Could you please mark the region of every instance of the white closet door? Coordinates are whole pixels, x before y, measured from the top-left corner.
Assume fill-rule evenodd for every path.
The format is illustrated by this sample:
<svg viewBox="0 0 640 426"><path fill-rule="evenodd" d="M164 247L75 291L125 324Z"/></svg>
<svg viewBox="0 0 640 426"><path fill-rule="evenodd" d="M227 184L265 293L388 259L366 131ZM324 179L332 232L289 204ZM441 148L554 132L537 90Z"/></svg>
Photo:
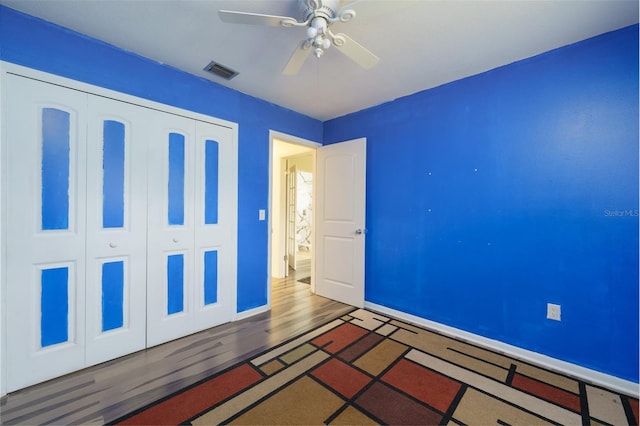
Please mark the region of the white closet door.
<svg viewBox="0 0 640 426"><path fill-rule="evenodd" d="M148 290L147 345L152 346L232 320L235 312L237 232L237 150L231 129L167 114L154 120L154 136L149 148L148 191L149 195L148 244Z"/></svg>
<svg viewBox="0 0 640 426"><path fill-rule="evenodd" d="M147 257L148 261L147 310L147 346L152 346L192 333L194 328L194 302L193 298L195 230L194 220L195 184L195 121L183 117L157 112L149 124L150 140L148 148L148 238Z"/></svg>
<svg viewBox="0 0 640 426"><path fill-rule="evenodd" d="M236 270L237 247L236 241L237 227L237 149L234 143L232 129L198 121L196 127L195 244L196 266L194 282L195 324L195 331L205 329L232 320L236 310Z"/></svg>
<svg viewBox="0 0 640 426"><path fill-rule="evenodd" d="M6 319L7 391L13 391L82 368L85 364L85 234L86 176L86 94L12 75L6 77L5 112L7 162L6 245Z"/></svg>
<svg viewBox="0 0 640 426"><path fill-rule="evenodd" d="M146 155L147 129L150 111L141 107L97 96L88 96L87 199L86 365L92 365L143 349L146 343L146 242L147 220Z"/></svg>

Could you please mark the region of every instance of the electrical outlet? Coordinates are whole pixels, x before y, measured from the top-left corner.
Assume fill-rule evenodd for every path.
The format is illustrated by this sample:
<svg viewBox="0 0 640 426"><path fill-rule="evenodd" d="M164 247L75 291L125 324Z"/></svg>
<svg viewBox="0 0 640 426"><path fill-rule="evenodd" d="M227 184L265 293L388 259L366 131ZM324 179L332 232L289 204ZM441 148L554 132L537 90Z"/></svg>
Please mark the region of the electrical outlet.
<svg viewBox="0 0 640 426"><path fill-rule="evenodd" d="M561 306L556 304L548 303L547 306L547 319L555 320L557 321L561 321Z"/></svg>

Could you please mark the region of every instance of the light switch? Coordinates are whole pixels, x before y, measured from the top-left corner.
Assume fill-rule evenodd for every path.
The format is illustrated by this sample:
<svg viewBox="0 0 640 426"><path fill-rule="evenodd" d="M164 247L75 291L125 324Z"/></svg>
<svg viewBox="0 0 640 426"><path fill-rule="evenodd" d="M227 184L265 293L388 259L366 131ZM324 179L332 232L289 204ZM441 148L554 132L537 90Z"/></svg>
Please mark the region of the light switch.
<svg viewBox="0 0 640 426"><path fill-rule="evenodd" d="M259 219L260 221L264 221L266 217L266 213L265 209L259 209Z"/></svg>

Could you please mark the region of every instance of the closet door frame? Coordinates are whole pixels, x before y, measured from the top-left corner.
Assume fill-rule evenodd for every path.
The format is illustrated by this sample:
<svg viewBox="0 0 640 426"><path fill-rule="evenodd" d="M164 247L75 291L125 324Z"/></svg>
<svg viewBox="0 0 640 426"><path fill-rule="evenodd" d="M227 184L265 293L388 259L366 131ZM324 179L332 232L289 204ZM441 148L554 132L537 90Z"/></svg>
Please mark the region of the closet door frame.
<svg viewBox="0 0 640 426"><path fill-rule="evenodd" d="M6 104L5 94L6 90L6 74L13 74L100 96L106 97L151 109L161 111L228 128L232 133L232 142L231 146L233 161L237 171L238 157L238 124L228 121L115 91L7 62L0 60L0 123L5 123L6 112L11 106ZM7 371L6 354L6 335L5 324L7 287L6 266L7 245L6 240L7 219L6 208L8 183L6 172L8 159L7 154L8 137L5 126L0 126L0 302L0 397L7 393L6 378ZM237 265L237 200L238 174L234 173L234 180L231 184L235 189L231 199L226 201L232 205L232 223L227 225L233 229L234 240L227 256L227 261ZM230 320L235 321L238 317L236 308L237 304L237 266L233 268L232 277L228 277L232 287L229 291L229 302L233 308Z"/></svg>

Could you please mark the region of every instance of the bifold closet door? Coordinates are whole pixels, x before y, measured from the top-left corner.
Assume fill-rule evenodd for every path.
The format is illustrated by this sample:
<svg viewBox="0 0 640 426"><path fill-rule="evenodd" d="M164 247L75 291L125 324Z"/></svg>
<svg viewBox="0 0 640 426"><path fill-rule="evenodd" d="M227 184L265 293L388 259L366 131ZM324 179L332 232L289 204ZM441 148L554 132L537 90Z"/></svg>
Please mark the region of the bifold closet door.
<svg viewBox="0 0 640 426"><path fill-rule="evenodd" d="M149 125L152 130L148 153L148 229L147 342L147 346L153 346L189 334L193 328L193 312L194 246L195 228L194 223L195 121L183 117L166 114L157 114Z"/></svg>
<svg viewBox="0 0 640 426"><path fill-rule="evenodd" d="M195 259L196 275L194 323L194 331L198 331L233 320L236 309L237 241L237 149L234 145L232 130L226 127L198 121L196 125L196 183L195 196L196 202L195 245L196 255Z"/></svg>
<svg viewBox="0 0 640 426"><path fill-rule="evenodd" d="M86 365L92 365L143 349L146 344L146 238L147 224L146 151L149 116L152 112L145 108L101 97L90 95L88 99L87 204Z"/></svg>
<svg viewBox="0 0 640 426"><path fill-rule="evenodd" d="M236 226L237 180L236 172L237 152L233 149L231 129L167 114L154 119L154 135L149 149L148 162L148 274L147 345L152 346L232 320L235 310L234 297L236 273Z"/></svg>
<svg viewBox="0 0 640 426"><path fill-rule="evenodd" d="M6 192L3 229L6 251L5 275L6 301L5 344L7 388L9 392L232 320L235 312L237 229L237 148L233 129L10 74L5 79L4 105L3 174Z"/></svg>
<svg viewBox="0 0 640 426"><path fill-rule="evenodd" d="M7 391L12 391L85 367L85 288L86 124L86 94L8 74L6 81L5 117L7 158L5 162L7 183L6 226L6 331Z"/></svg>

